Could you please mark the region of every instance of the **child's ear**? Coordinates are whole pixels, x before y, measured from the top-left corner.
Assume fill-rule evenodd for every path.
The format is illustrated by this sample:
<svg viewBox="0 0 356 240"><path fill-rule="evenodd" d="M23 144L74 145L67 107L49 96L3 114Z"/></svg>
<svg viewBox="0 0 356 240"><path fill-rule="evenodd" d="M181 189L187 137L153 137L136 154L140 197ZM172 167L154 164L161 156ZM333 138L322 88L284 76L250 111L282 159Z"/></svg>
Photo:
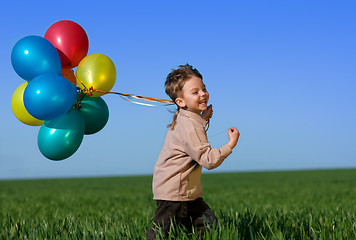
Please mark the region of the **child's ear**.
<svg viewBox="0 0 356 240"><path fill-rule="evenodd" d="M186 106L183 99L181 98L177 98L176 97L175 102L179 107L184 108Z"/></svg>

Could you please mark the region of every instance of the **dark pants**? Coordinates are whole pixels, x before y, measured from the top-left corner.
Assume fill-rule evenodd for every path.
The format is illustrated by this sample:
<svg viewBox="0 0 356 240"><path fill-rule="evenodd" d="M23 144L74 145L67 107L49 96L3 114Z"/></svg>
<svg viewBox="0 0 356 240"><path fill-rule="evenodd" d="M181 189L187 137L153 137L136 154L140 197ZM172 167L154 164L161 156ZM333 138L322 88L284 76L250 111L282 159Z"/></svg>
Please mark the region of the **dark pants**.
<svg viewBox="0 0 356 240"><path fill-rule="evenodd" d="M157 200L156 202L157 206L154 218L154 226L148 229L147 234L147 239L155 239L155 232L161 231L166 237L170 229L171 223L173 223L184 226L191 233L193 228L202 236L213 224L217 219L213 212L208 205L204 202L202 198L199 198L193 201L173 201Z"/></svg>

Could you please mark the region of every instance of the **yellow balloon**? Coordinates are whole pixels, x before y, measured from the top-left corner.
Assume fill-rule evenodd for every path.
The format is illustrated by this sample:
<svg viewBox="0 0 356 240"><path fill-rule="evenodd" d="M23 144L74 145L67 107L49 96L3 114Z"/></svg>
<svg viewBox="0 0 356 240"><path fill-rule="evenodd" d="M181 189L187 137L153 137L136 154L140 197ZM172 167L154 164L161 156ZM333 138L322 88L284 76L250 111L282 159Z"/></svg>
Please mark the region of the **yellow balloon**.
<svg viewBox="0 0 356 240"><path fill-rule="evenodd" d="M38 119L29 114L24 105L23 99L23 95L28 82L24 82L17 88L13 94L11 102L12 109L14 114L18 120L19 120L23 123L32 126L38 126L43 125L44 121Z"/></svg>
<svg viewBox="0 0 356 240"><path fill-rule="evenodd" d="M107 92L111 90L115 83L116 79L116 69L114 64L110 58L105 55L99 53L95 53L87 56L81 60L77 68L76 73L77 82L78 86L82 89L88 89L92 88L95 90L99 90ZM94 97L103 96L106 93L92 91Z"/></svg>

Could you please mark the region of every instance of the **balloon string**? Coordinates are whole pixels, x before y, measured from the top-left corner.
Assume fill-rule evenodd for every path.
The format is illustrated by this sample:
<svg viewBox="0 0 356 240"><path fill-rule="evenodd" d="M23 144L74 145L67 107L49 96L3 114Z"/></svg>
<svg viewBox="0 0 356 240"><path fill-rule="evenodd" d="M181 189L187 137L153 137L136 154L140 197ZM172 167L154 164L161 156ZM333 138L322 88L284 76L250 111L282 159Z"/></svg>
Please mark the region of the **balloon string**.
<svg viewBox="0 0 356 240"><path fill-rule="evenodd" d="M80 102L84 99L85 96L92 96L94 92L98 92L106 94L114 94L119 95L122 99L131 103L152 107L157 105L145 103L138 102L126 99L125 97L134 98L146 101L153 102L162 103L166 103L165 106L173 105L175 104L173 101L169 100L162 99L150 97L135 95L136 94L131 94L115 92L106 91L95 89L91 85L88 89L82 81L79 82L82 84L83 88L76 88L80 91L84 93L83 94L80 100ZM207 126L206 131L209 129L210 123L210 118L207 122ZM224 132L222 132L209 137L213 137L222 133ZM79 102L79 105L80 107L80 103Z"/></svg>
<svg viewBox="0 0 356 240"><path fill-rule="evenodd" d="M119 95L123 100L133 103L141 105L148 106L153 107L151 106L156 106L156 105L144 103L132 101L124 98L123 96Z"/></svg>
<svg viewBox="0 0 356 240"><path fill-rule="evenodd" d="M209 136L208 137L208 138L212 138L226 132L227 131L229 130L227 129L225 130L224 130L213 135Z"/></svg>
<svg viewBox="0 0 356 240"><path fill-rule="evenodd" d="M133 94L122 93L116 92L110 92L94 89L93 88L93 92L98 92L108 94L116 94L122 96L130 97L134 98L151 102L164 103L165 103L168 105L173 105L174 103L173 101L162 99L150 97L141 96ZM133 103L142 104L138 102L131 101L123 98L123 99ZM154 106L156 105L148 104L150 106ZM143 105L147 105L145 104L143 104Z"/></svg>
<svg viewBox="0 0 356 240"><path fill-rule="evenodd" d="M134 98L146 101L160 103L167 103L164 105L173 105L175 104L173 101L169 100L162 99L150 97L135 95L136 94L131 94L115 92L106 91L95 89L92 86L88 88L84 85L84 83L80 81L83 87L81 90L87 96L92 96L93 94L93 92L97 92L107 94L114 94L118 95L123 99L126 101L137 104L151 107L157 105L151 104L138 102L126 99L123 97Z"/></svg>

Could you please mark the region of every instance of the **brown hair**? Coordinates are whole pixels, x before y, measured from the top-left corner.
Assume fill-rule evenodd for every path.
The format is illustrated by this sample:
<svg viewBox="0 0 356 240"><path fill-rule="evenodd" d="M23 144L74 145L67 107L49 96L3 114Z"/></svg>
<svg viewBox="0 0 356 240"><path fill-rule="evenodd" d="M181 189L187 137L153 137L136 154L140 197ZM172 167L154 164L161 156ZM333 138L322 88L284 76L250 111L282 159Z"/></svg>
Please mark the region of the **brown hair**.
<svg viewBox="0 0 356 240"><path fill-rule="evenodd" d="M165 82L165 91L166 93L172 100L174 103L178 96L179 92L181 92L185 83L192 77L194 76L203 79L203 78L199 71L188 64L184 65L179 65L177 69L173 69L168 75ZM173 130L176 123L177 116L179 112L179 108L177 105L177 111L176 111L172 121L172 122L167 126Z"/></svg>

